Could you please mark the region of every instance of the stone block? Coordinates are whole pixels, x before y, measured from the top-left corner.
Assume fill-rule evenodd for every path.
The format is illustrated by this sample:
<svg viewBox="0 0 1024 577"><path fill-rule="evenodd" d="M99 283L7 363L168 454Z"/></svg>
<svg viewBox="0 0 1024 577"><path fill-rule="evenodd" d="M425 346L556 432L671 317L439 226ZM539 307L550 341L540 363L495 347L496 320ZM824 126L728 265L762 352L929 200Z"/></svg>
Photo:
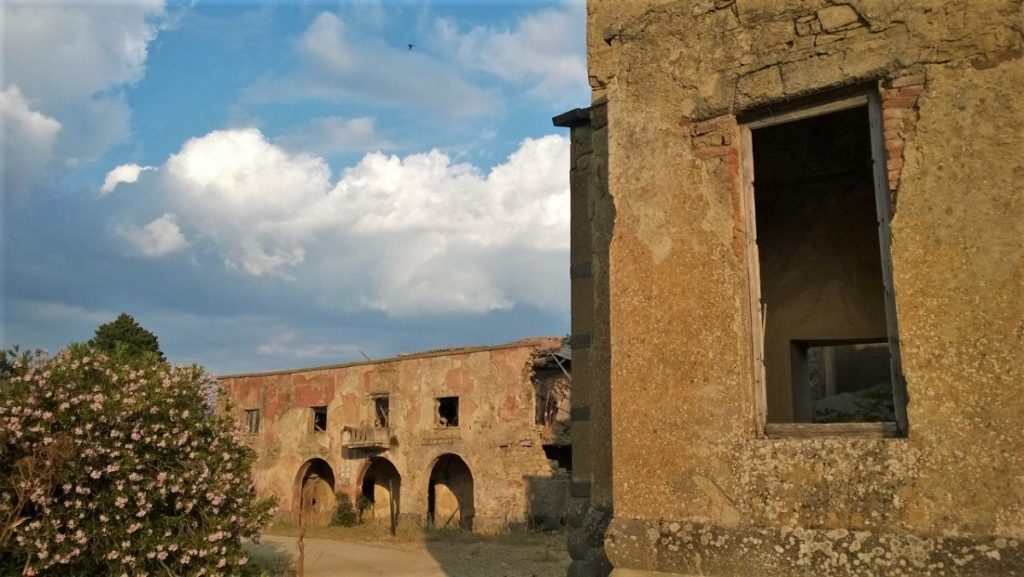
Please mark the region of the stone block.
<svg viewBox="0 0 1024 577"><path fill-rule="evenodd" d="M830 32L844 27L859 22L859 15L853 8L847 5L836 5L819 10L817 14L823 31Z"/></svg>
<svg viewBox="0 0 1024 577"><path fill-rule="evenodd" d="M752 72L739 77L737 81L737 90L740 106L746 106L766 99L770 99L775 95L782 94L784 89L779 67L773 66Z"/></svg>

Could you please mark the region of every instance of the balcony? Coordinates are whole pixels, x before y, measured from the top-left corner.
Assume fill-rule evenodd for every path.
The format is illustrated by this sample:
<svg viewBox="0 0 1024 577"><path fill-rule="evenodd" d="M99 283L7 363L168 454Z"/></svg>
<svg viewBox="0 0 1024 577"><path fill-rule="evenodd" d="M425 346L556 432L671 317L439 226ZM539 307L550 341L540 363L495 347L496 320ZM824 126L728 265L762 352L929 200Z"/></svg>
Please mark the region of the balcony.
<svg viewBox="0 0 1024 577"><path fill-rule="evenodd" d="M391 444L391 432L390 428L382 427L344 427L342 430L342 447L346 449L379 450L387 450Z"/></svg>

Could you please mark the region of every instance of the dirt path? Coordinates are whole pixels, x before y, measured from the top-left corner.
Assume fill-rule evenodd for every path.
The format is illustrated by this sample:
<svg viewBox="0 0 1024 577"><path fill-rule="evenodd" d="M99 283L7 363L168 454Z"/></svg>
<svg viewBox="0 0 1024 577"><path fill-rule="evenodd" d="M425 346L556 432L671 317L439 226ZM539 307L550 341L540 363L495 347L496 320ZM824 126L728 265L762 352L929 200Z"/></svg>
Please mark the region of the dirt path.
<svg viewBox="0 0 1024 577"><path fill-rule="evenodd" d="M305 577L564 577L568 563L568 556L561 542L519 544L496 540L473 542L440 542L434 541L396 546L356 543L329 539L307 538L305 552ZM265 535L260 545L251 545L250 550L253 557L269 565L286 566L289 560L297 558L296 537Z"/></svg>

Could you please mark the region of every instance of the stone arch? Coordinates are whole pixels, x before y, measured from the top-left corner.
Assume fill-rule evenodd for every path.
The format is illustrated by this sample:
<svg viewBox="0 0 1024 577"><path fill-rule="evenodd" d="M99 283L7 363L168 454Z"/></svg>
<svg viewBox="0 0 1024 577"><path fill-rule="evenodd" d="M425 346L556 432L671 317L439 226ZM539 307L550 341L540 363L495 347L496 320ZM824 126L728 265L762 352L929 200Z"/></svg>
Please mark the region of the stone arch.
<svg viewBox="0 0 1024 577"><path fill-rule="evenodd" d="M370 502L370 507L363 511L363 519L385 524L390 523L393 515L396 522L400 511L401 495L401 476L396 466L388 459L384 457L371 457L367 462L360 479L358 495Z"/></svg>
<svg viewBox="0 0 1024 577"><path fill-rule="evenodd" d="M335 510L337 502L334 490L335 486L335 479L333 471L330 466L324 459L314 458L307 461L299 468L295 482L295 495L298 506L294 508L293 514L297 520L301 517L302 521L309 526L324 526L328 524Z"/></svg>
<svg viewBox="0 0 1024 577"><path fill-rule="evenodd" d="M428 505L427 520L429 525L439 528L456 527L471 531L475 514L474 503L474 483L471 470L463 458L453 453L444 453L436 459L430 471L428 485Z"/></svg>

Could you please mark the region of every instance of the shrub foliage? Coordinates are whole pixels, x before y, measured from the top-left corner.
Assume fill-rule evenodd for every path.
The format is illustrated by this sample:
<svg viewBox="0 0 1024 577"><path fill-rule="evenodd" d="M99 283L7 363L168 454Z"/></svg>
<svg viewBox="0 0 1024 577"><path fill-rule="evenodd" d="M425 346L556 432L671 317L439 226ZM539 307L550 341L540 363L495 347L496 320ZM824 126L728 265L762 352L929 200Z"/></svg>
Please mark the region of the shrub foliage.
<svg viewBox="0 0 1024 577"><path fill-rule="evenodd" d="M347 495L339 493L338 498L337 507L332 516L330 524L334 526L351 527L355 526L359 522L356 509Z"/></svg>
<svg viewBox="0 0 1024 577"><path fill-rule="evenodd" d="M199 367L171 367L154 356L118 361L86 346L76 345L52 359L6 356L7 374L0 378L0 574L49 575L204 575L237 573L247 561L240 540L254 537L272 513L273 501L257 499L251 485L252 451L244 445L234 423L224 414L210 414L205 395L212 381Z"/></svg>

